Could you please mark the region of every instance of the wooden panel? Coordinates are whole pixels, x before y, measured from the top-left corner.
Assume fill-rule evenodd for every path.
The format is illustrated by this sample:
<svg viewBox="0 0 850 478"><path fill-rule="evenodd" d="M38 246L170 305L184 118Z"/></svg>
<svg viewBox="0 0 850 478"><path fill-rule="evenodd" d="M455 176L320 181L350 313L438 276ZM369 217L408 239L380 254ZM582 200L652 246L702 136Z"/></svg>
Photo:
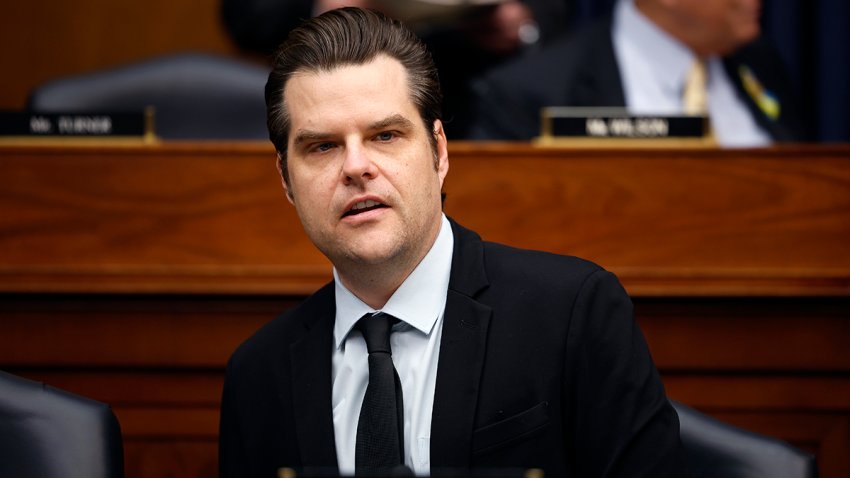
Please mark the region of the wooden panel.
<svg viewBox="0 0 850 478"><path fill-rule="evenodd" d="M217 450L218 446L216 440L184 439L176 439L168 441L153 439L130 439L125 440L125 460L126 478L213 478L218 476Z"/></svg>
<svg viewBox="0 0 850 478"><path fill-rule="evenodd" d="M681 150L532 150L470 144L456 145L448 178L448 211L456 210L464 222L490 240L524 247L577 255L594 260L619 274L632 295L774 295L832 293L845 295L850 288L850 248L850 157L847 150L804 150L786 149L753 151Z"/></svg>
<svg viewBox="0 0 850 478"><path fill-rule="evenodd" d="M124 0L119 2L107 0L51 0L51 1L19 2L12 8L5 8L0 24L0 58L4 58L4 86L0 91L0 109L19 109L24 107L29 92L41 83L66 75L84 73L176 52L197 51L232 55L235 51L218 18L219 1Z"/></svg>
<svg viewBox="0 0 850 478"><path fill-rule="evenodd" d="M166 369L124 368L103 369L79 367L72 368L42 367L27 366L17 369L28 377L72 392L108 403L115 407L129 409L142 406L168 405L174 408L207 407L218 407L223 383L224 362L211 369L180 368L173 366Z"/></svg>
<svg viewBox="0 0 850 478"><path fill-rule="evenodd" d="M726 412L728 413L715 413L717 418L735 425L767 435L779 437L815 455L818 465L821 478L850 476L850 456L847 452L850 448L850 418L838 414L778 413Z"/></svg>
<svg viewBox="0 0 850 478"><path fill-rule="evenodd" d="M665 385L670 396L699 409L717 412L741 409L772 413L785 410L804 410L820 413L842 411L850 411L850 382L845 374L820 374L804 375L779 372L767 373L763 371L751 372L730 371L723 373L667 372L662 369Z"/></svg>
<svg viewBox="0 0 850 478"><path fill-rule="evenodd" d="M636 301L636 314L649 342L659 366L669 371L771 370L805 372L813 370L843 372L850 372L850 356L847 352L847 345L850 341L850 298L816 298L682 299L644 298Z"/></svg>
<svg viewBox="0 0 850 478"><path fill-rule="evenodd" d="M306 293L330 279L330 265L304 236L293 208L287 203L274 167L274 154L266 147L161 147L97 148L15 148L3 152L0 169L10 185L0 199L0 210L9 211L0 218L0 282L6 282L0 288L20 291L209 292Z"/></svg>
<svg viewBox="0 0 850 478"><path fill-rule="evenodd" d="M689 150L582 150L542 149L513 145L453 143L446 212L488 239L517 246L578 255L596 261L618 274L633 296L715 296L848 295L850 287L850 150L841 146L749 151ZM40 147L0 146L0 171L9 184L0 198L0 290L16 292L186 292L307 294L329 279L329 264L310 244L282 193L269 145L213 144L196 145Z"/></svg>
<svg viewBox="0 0 850 478"><path fill-rule="evenodd" d="M850 356L845 349L850 340L850 147L783 148L759 151L538 149L520 145L453 143L446 212L492 241L589 257L618 274L634 298L636 314L671 396L736 425L784 439L817 455L822 478L850 476ZM329 264L309 243L281 190L270 147L265 144L214 144L105 145L89 142L52 145L0 145L0 314L0 368L112 404L124 432L128 478L215 476L219 403L225 363L233 349L254 331L330 279Z"/></svg>
<svg viewBox="0 0 850 478"><path fill-rule="evenodd" d="M211 297L139 295L70 295L62 296L21 295L0 297L0 368L112 404L122 425L128 460L128 477L184 476L207 477L215 465L219 407L224 364L232 350L245 337L297 300L260 296ZM850 374L844 352L816 345L833 341L843 345L850 342L845 323L850 315L850 301L837 298L818 308L819 299L760 299L674 298L637 298L636 311L670 396L737 425L789 441L818 455L822 478L843 478L850 441L845 427L850 417ZM789 311L784 320L775 320L780 310Z"/></svg>
<svg viewBox="0 0 850 478"><path fill-rule="evenodd" d="M0 364L33 367L49 366L102 367L110 366L133 367L191 367L220 368L238 344L262 325L295 304L291 298L267 298L250 301L215 297L119 297L0 296L0 314L3 318L0 336Z"/></svg>

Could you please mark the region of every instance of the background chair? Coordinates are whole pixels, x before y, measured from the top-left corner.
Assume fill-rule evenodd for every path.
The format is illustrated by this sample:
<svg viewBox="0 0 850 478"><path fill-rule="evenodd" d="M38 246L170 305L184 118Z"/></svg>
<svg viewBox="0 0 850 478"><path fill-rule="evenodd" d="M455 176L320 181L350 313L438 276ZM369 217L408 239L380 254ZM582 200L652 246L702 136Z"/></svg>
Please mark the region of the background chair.
<svg viewBox="0 0 850 478"><path fill-rule="evenodd" d="M29 96L28 109L39 113L95 113L142 112L148 105L155 108L156 135L164 139L267 139L264 88L269 69L220 56L198 54L182 54L157 58L117 68L57 79L36 88Z"/></svg>
<svg viewBox="0 0 850 478"><path fill-rule="evenodd" d="M682 441L691 463L695 478L817 478L816 463L814 457L780 440L764 436L731 426L682 404L674 401L673 404L679 416Z"/></svg>
<svg viewBox="0 0 850 478"><path fill-rule="evenodd" d="M120 426L110 406L45 385L0 371L0 476L22 478L123 478L123 447Z"/></svg>

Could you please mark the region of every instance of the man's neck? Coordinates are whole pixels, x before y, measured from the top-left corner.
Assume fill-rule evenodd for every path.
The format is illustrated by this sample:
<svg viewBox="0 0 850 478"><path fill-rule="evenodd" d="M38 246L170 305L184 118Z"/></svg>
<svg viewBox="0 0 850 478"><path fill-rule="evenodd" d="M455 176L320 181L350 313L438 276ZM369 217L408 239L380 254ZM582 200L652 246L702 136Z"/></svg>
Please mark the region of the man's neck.
<svg viewBox="0 0 850 478"><path fill-rule="evenodd" d="M370 307L379 311L389 300L396 291L415 268L415 266L401 270L395 267L355 266L353 267L361 269L355 274L349 274L344 271L348 268L337 267L337 275L347 289L358 298Z"/></svg>
<svg viewBox="0 0 850 478"><path fill-rule="evenodd" d="M642 14L659 28L680 42L693 52L694 55L700 58L706 58L714 54L702 46L697 35L694 35L694 30L685 25L682 25L678 18L671 12L669 8L662 5L657 0L634 0L635 6L641 14Z"/></svg>
<svg viewBox="0 0 850 478"><path fill-rule="evenodd" d="M376 310L381 309L421 262L434 245L439 234L442 222L439 222L437 226L421 247L410 252L377 264L366 264L355 261L338 261L334 263L338 277L349 291L366 304Z"/></svg>

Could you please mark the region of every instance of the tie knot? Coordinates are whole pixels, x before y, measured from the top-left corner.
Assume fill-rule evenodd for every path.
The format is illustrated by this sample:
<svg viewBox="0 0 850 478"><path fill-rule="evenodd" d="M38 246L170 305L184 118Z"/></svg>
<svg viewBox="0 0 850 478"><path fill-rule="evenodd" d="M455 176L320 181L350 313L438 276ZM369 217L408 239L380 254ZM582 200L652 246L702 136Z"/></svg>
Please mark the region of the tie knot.
<svg viewBox="0 0 850 478"><path fill-rule="evenodd" d="M383 312L374 314L366 314L356 323L355 328L361 332L366 342L368 354L379 352L391 354L391 348L389 339L392 327L399 319Z"/></svg>

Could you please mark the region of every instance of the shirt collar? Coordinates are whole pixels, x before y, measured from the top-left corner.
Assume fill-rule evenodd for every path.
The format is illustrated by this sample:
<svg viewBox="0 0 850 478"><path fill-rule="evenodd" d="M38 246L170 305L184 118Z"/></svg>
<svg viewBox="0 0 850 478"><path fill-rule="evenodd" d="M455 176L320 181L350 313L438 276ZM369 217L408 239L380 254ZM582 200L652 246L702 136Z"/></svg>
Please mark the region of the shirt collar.
<svg viewBox="0 0 850 478"><path fill-rule="evenodd" d="M688 47L659 27L644 15L635 5L633 0L621 0L616 7L614 22L615 35L628 40L621 43L627 50L622 54L632 56L647 66L656 80L668 94L676 96L680 94L688 71L697 58Z"/></svg>
<svg viewBox="0 0 850 478"><path fill-rule="evenodd" d="M385 305L380 311L390 314L423 333L429 334L445 307L450 273L454 241L450 224L445 215L442 215L440 231L430 250L409 276L393 294ZM347 289L340 280L334 267L333 271L335 286L336 316L334 328L334 346L339 349L356 322L365 314L376 312Z"/></svg>

